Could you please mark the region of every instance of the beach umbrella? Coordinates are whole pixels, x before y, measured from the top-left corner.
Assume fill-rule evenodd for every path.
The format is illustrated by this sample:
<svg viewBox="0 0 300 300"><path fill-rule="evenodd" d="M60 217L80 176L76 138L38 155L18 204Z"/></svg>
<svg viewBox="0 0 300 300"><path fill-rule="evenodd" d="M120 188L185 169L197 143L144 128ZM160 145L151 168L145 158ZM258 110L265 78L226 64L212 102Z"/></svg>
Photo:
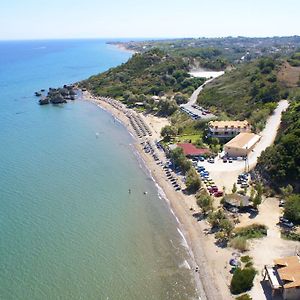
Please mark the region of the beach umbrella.
<svg viewBox="0 0 300 300"><path fill-rule="evenodd" d="M238 266L238 260L234 258L232 258L231 260L230 258L229 264L232 266Z"/></svg>

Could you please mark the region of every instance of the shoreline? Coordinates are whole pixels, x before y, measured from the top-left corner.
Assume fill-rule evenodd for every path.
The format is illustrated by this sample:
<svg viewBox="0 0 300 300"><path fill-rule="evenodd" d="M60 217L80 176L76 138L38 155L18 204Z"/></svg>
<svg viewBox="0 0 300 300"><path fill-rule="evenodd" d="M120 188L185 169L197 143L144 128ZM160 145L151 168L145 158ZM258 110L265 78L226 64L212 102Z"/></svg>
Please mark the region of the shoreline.
<svg viewBox="0 0 300 300"><path fill-rule="evenodd" d="M127 47L123 45L125 44L118 43L107 43L110 45L116 48L120 51L131 53L132 55L138 53L138 52L127 48Z"/></svg>
<svg viewBox="0 0 300 300"><path fill-rule="evenodd" d="M158 190L158 194L166 202L178 225L177 229L183 240L188 246L187 251L191 259L188 263L194 272L194 276L196 292L200 300L226 300L233 299L228 289L228 280L224 276L224 269L228 272L224 266L224 255L217 255L224 249L219 249L214 243L214 236L203 233L208 229L208 224L204 221L198 221L193 217L193 213L199 212L194 195L186 195L175 190L165 176L163 168L154 160L152 156L146 153L143 148L143 139L153 142L159 140L161 127L169 123L166 118L160 118L152 116L145 116L132 110L126 108L119 102L115 105L104 100L93 96L88 92L83 92L82 100L91 102L108 112L120 122L135 139L133 146L138 156L152 179ZM154 135L144 138L138 138L130 123L128 115L133 113L141 117L151 130ZM163 163L166 155L155 148L157 154ZM227 256L230 256L230 250L225 251L225 262L227 263ZM196 267L200 268L198 272L194 271ZM155 120L158 124L153 124Z"/></svg>

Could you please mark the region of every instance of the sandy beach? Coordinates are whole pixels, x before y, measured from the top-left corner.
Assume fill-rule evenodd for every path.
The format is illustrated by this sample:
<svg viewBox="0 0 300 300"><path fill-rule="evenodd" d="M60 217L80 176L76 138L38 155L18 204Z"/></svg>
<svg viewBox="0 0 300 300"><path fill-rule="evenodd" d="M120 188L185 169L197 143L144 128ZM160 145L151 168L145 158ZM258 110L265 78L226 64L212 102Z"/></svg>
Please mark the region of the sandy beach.
<svg viewBox="0 0 300 300"><path fill-rule="evenodd" d="M200 211L193 195L186 195L181 191L176 191L167 178L162 166L157 163L149 153L145 153L144 149L144 144L145 140L154 146L156 141L160 140L160 129L169 123L166 118L160 118L150 115L138 114L119 103L111 103L92 96L92 95L84 91L83 98L93 103L109 112L121 122L136 139L135 147L142 158L156 183L161 187L170 206L170 208L179 222L179 226L190 249L191 258L190 265L195 273L195 278L199 299L218 300L224 300L233 299L228 288L230 281L229 265L228 262L232 254L230 249L223 249L216 246L214 236L206 233L209 226L204 220L199 221L192 215ZM134 114L139 116L151 130L152 135L142 138L138 138L131 124L128 115ZM161 162L167 161L162 150L154 149ZM198 272L195 271L196 267L200 268Z"/></svg>
<svg viewBox="0 0 300 300"><path fill-rule="evenodd" d="M119 50L131 53L132 54L138 53L136 51L128 49L127 47L122 44L110 44L115 47Z"/></svg>

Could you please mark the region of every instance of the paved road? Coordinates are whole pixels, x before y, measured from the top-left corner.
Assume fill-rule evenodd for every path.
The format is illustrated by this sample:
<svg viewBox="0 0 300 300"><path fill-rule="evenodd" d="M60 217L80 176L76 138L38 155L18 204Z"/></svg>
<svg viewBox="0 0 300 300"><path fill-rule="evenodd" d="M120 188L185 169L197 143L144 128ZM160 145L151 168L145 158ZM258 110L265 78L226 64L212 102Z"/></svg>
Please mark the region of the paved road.
<svg viewBox="0 0 300 300"><path fill-rule="evenodd" d="M208 113L203 112L203 108L199 106L196 107L198 108L192 107L196 104L199 93L201 92L206 84L212 81L219 76L223 75L221 74L223 73L216 75L214 75L216 76L207 80L199 87L194 91L189 100L188 103L180 105L181 109L188 113L189 112L194 115L199 117L203 119L210 119L215 117L215 115Z"/></svg>

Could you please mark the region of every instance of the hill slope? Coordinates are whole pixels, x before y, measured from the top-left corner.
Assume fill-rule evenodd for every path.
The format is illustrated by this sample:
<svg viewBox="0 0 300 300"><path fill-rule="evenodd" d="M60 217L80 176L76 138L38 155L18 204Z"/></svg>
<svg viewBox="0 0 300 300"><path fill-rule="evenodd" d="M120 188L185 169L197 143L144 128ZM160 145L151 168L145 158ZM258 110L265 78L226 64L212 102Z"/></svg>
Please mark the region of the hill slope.
<svg viewBox="0 0 300 300"><path fill-rule="evenodd" d="M262 175L268 180L273 187L277 187L284 186L288 184L292 184L296 191L300 192L300 100L295 100L290 106L286 113L284 113L279 133L276 139L275 144L264 151L259 159L257 168Z"/></svg>
<svg viewBox="0 0 300 300"><path fill-rule="evenodd" d="M280 67L281 61L274 60L270 58L263 58L253 62L239 65L234 69L226 73L205 87L203 91L198 98L198 103L203 106L209 108L216 113L225 113L228 117L236 119L247 119L260 130L263 126L266 119L276 106L275 102L286 96L283 87L277 82L277 74Z"/></svg>
<svg viewBox="0 0 300 300"><path fill-rule="evenodd" d="M129 105L133 105L137 102L142 102L150 109L160 105L153 102L152 96L165 96L171 100L166 104L175 106L181 102L186 101L188 96L200 85L204 82L204 79L191 77L188 72L189 66L182 58L169 55L159 49L154 49L147 52L136 54L127 62L117 67L100 74L92 77L80 83L80 86L86 88L96 95L107 96L116 98L124 102ZM178 96L173 99L173 97L176 94Z"/></svg>

